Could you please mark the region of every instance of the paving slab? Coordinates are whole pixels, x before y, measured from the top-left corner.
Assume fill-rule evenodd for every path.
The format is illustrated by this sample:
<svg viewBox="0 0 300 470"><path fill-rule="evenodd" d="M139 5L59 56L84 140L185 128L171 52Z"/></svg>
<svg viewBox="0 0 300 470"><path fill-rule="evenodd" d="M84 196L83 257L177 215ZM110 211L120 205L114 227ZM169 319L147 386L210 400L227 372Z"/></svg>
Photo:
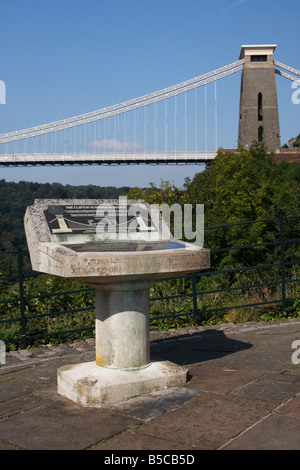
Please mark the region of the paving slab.
<svg viewBox="0 0 300 470"><path fill-rule="evenodd" d="M269 416L241 435L223 447L223 450L300 450L300 417L295 417L278 414L274 414Z"/></svg>
<svg viewBox="0 0 300 470"><path fill-rule="evenodd" d="M45 401L31 394L27 395L8 400L4 402L0 403L0 420L3 420L10 416L23 412L35 407L40 406Z"/></svg>
<svg viewBox="0 0 300 470"><path fill-rule="evenodd" d="M300 417L300 394L298 395L279 407L276 411L279 413L285 414L291 416L296 416Z"/></svg>
<svg viewBox="0 0 300 470"><path fill-rule="evenodd" d="M289 370L284 371L284 374L291 375L295 375L300 376L300 365L293 365L293 366L288 369ZM300 338L300 335L299 336Z"/></svg>
<svg viewBox="0 0 300 470"><path fill-rule="evenodd" d="M195 446L188 446L180 442L174 442L170 436L166 439L162 439L162 438L144 434L140 432L126 431L102 442L88 450L109 451L124 451L133 450L140 451L145 450L152 451L195 451Z"/></svg>
<svg viewBox="0 0 300 470"><path fill-rule="evenodd" d="M260 400L253 400L243 397L235 397L218 395L211 393L203 393L188 402L173 410L168 411L162 415L140 426L136 432L166 440L168 439L179 445L192 446L197 450L215 449L269 413L275 406L273 403Z"/></svg>
<svg viewBox="0 0 300 470"><path fill-rule="evenodd" d="M123 414L146 421L160 415L168 410L184 403L190 400L203 392L199 390L187 389L183 387L171 387L163 390L159 390L148 394L133 398L126 401L108 406L107 408L113 411L116 411Z"/></svg>
<svg viewBox="0 0 300 470"><path fill-rule="evenodd" d="M4 420L0 421L0 441L14 445L27 450L83 450L98 442L108 438L123 431L133 425L140 421L127 416L105 410L87 409L82 408L75 404L65 401L49 401L40 406L9 417Z"/></svg>
<svg viewBox="0 0 300 470"><path fill-rule="evenodd" d="M291 375L281 375L269 374L250 383L242 386L235 390L233 393L237 395L245 396L275 401L280 403L293 397L300 391L300 377Z"/></svg>
<svg viewBox="0 0 300 470"><path fill-rule="evenodd" d="M36 388L35 384L28 381L25 382L21 380L15 379L12 377L7 380L0 382L0 403L4 402L32 393Z"/></svg>
<svg viewBox="0 0 300 470"><path fill-rule="evenodd" d="M2 451L3 449L3 451L7 450L11 451L22 450L22 449L17 447L17 446L12 445L3 441L0 441L0 451Z"/></svg>
<svg viewBox="0 0 300 470"><path fill-rule="evenodd" d="M202 365L192 367L189 371L191 378L186 387L194 389L201 389L204 391L210 391L220 393L227 393L239 387L252 381L261 376L264 373L260 371L243 370L239 369L222 369L214 367L210 367Z"/></svg>
<svg viewBox="0 0 300 470"><path fill-rule="evenodd" d="M253 370L267 372L276 372L280 373L291 367L291 351L273 351L267 354L264 350L254 349L249 355L246 351L241 351L215 359L208 359L207 364L213 363L215 367L231 369L240 369Z"/></svg>

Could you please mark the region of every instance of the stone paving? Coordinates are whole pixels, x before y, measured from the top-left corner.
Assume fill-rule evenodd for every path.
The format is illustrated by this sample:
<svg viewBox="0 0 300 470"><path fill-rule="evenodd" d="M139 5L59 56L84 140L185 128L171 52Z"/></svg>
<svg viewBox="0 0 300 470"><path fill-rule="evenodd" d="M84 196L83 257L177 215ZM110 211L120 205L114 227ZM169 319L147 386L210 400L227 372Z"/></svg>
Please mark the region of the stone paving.
<svg viewBox="0 0 300 470"><path fill-rule="evenodd" d="M195 452L199 450L300 450L300 366L292 362L292 343L300 338L300 319L286 322L233 324L156 332L151 332L151 360L167 360L189 367L189 380L185 386L174 387L101 408L83 408L59 395L56 390L56 370L63 365L94 360L95 344L93 339L55 346L50 345L6 354L6 363L0 366L0 450L26 449L31 450L49 449L117 451L141 450L156 451L162 450Z"/></svg>

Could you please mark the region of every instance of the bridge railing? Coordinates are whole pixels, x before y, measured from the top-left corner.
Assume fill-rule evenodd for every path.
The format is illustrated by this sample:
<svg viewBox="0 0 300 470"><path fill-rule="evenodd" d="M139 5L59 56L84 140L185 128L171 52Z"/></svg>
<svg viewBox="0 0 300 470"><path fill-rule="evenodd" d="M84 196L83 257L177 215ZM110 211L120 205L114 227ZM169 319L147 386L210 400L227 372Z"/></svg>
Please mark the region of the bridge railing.
<svg viewBox="0 0 300 470"><path fill-rule="evenodd" d="M161 281L155 285L151 291L150 306L150 327L154 329L183 326L188 323L201 324L222 321L242 321L250 311L265 312L264 319L268 319L268 309L273 308L284 319L291 302L297 302L299 298L300 269L299 228L300 216L281 217L208 227L205 228L207 245L214 236L222 237L227 231L258 224L272 224L273 230L269 240L253 244L244 243L239 246L229 246L211 250L212 268L206 271ZM27 251L19 249L10 251L0 252L0 339L5 342L8 348L23 348L59 339L63 341L71 338L92 336L94 329L94 289L88 288L84 284L33 272L31 268ZM259 262L254 265L248 263L247 259L254 259ZM214 270L214 265L221 266L223 262L224 269Z"/></svg>

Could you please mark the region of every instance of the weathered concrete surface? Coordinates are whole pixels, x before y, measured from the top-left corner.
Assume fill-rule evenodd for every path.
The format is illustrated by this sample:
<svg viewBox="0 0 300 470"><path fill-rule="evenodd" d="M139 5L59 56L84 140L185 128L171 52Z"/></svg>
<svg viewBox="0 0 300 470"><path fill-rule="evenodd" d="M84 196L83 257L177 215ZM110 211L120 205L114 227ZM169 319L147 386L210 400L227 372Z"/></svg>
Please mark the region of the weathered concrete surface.
<svg viewBox="0 0 300 470"><path fill-rule="evenodd" d="M136 281L129 283L116 283L110 284L104 289L96 287L96 321L95 325L96 331L96 362L99 366L118 369L143 367L149 364L150 358L149 327L149 283Z"/></svg>
<svg viewBox="0 0 300 470"><path fill-rule="evenodd" d="M56 373L58 368L67 364L76 364L95 359L95 346L93 340L54 347L49 346L30 350L31 356L19 354L7 355L6 364L0 367L0 449L86 449L101 450L100 460L113 450L179 451L184 450L197 456L196 450L207 449L237 450L250 449L300 449L300 366L291 362L293 340L300 339L300 320L270 324L223 325L219 327L198 328L150 334L152 359L167 360L189 367L191 378L185 386L173 387L134 399L100 408L83 408L57 394Z"/></svg>
<svg viewBox="0 0 300 470"><path fill-rule="evenodd" d="M188 369L166 361L159 361L150 363L143 368L139 368L130 371L126 370L112 369L98 366L94 360L90 362L64 366L58 369L58 393L83 406L88 407L101 407L103 404L121 402L125 400L169 387L185 385L187 381Z"/></svg>

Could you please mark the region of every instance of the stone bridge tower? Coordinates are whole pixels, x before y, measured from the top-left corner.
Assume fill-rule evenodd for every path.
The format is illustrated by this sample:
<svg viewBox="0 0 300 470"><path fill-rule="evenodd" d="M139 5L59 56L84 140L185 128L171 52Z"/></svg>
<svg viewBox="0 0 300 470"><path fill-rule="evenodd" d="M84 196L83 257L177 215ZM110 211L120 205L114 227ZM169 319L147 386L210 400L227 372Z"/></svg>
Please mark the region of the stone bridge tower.
<svg viewBox="0 0 300 470"><path fill-rule="evenodd" d="M276 149L280 148L279 118L276 85L273 61L273 55L276 45L245 45L241 47L240 59L245 59L241 79L239 122L238 145L246 146L250 146L252 141L264 142L269 149Z"/></svg>

